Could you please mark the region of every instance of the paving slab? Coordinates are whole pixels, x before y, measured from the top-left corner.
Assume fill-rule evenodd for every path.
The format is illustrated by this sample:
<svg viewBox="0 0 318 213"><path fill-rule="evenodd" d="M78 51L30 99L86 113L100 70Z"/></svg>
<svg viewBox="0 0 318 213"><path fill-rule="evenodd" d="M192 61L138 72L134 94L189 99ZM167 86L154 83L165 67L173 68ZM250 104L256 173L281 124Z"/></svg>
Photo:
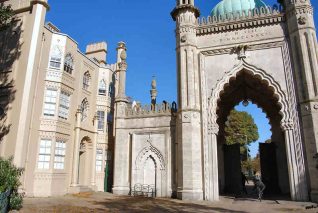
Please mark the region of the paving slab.
<svg viewBox="0 0 318 213"><path fill-rule="evenodd" d="M183 201L175 199L161 198L151 198L122 196L118 196L108 193L99 192L95 193L90 192L84 193L63 196L59 197L37 198L25 198L23 208L19 211L22 213L52 213L65 212L69 213L94 212L111 212L134 213L145 212L158 213L181 212L208 213L221 212L244 213L268 213L273 212L318 213L318 209L317 204L306 202L296 202L285 200L266 199L261 202L252 197L241 197L237 198L228 196L222 196L219 202L197 201L198 202Z"/></svg>

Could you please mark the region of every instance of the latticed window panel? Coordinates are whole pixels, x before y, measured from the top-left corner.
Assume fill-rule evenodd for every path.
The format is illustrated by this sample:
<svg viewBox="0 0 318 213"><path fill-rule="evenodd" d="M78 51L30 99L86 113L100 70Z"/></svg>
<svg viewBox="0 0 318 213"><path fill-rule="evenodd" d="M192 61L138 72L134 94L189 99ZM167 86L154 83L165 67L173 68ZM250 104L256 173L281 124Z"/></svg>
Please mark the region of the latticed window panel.
<svg viewBox="0 0 318 213"><path fill-rule="evenodd" d="M52 56L50 59L50 68L52 68L59 69L61 66L61 58L60 57L56 57Z"/></svg>
<svg viewBox="0 0 318 213"><path fill-rule="evenodd" d="M96 170L97 172L101 172L102 170L103 154L103 150L101 149L97 149L96 152Z"/></svg>
<svg viewBox="0 0 318 213"><path fill-rule="evenodd" d="M60 95L59 108L59 117L63 119L67 120L68 118L70 103L70 95L62 91Z"/></svg>
<svg viewBox="0 0 318 213"><path fill-rule="evenodd" d="M50 168L51 151L51 147L52 141L50 140L45 139L41 139L40 143L39 152L38 165L38 169L46 169L46 170Z"/></svg>
<svg viewBox="0 0 318 213"><path fill-rule="evenodd" d="M51 89L47 89L45 93L44 102L44 110L43 114L46 116L54 116L55 114L56 107L57 95L57 90Z"/></svg>
<svg viewBox="0 0 318 213"><path fill-rule="evenodd" d="M56 141L55 148L54 165L54 169L64 169L65 161L66 144L64 141Z"/></svg>
<svg viewBox="0 0 318 213"><path fill-rule="evenodd" d="M105 112L103 111L97 111L98 123L98 130L100 131L104 131L105 121Z"/></svg>

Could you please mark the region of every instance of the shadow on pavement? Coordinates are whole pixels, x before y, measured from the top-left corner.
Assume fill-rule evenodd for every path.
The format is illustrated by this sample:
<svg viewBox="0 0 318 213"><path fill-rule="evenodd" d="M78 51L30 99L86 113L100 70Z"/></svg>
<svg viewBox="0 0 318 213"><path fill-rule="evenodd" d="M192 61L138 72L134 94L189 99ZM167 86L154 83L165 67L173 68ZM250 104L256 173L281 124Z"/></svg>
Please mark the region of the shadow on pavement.
<svg viewBox="0 0 318 213"><path fill-rule="evenodd" d="M144 198L140 197L121 197L115 200L113 199L106 199L103 201L94 201L93 204L96 205L101 205L105 207L105 209L109 210L111 212L205 212L209 213L214 212L224 212L243 213L247 213L244 211L238 211L224 208L216 207L211 207L193 203L181 203L176 201L163 199ZM97 210L101 210L103 209L95 209Z"/></svg>

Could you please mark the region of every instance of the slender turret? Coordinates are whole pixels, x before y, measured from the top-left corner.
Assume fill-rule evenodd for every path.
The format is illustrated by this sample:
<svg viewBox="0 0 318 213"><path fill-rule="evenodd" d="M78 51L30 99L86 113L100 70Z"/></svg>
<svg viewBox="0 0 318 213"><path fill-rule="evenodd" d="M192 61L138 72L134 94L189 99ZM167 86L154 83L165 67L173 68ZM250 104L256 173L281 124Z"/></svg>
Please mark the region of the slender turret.
<svg viewBox="0 0 318 213"><path fill-rule="evenodd" d="M203 173L201 165L202 161L201 150L202 145L201 126L200 91L198 85L200 85L199 79L198 60L198 55L196 31L197 22L196 21L200 14L199 10L195 6L193 0L177 0L175 9L171 13L172 17L176 22L176 41L178 84L178 108L177 135L178 145L177 149L178 155L178 188L177 195L179 199L192 200L203 200Z"/></svg>
<svg viewBox="0 0 318 213"><path fill-rule="evenodd" d="M155 77L153 77L151 84L151 88L150 92L151 96L151 105L154 106L156 105L157 91L157 83Z"/></svg>
<svg viewBox="0 0 318 213"><path fill-rule="evenodd" d="M313 158L316 153L318 153L318 74L318 62L317 58L318 54L316 33L313 14L313 8L309 0L285 0L284 5L286 9L286 14L289 33L290 43L293 61L296 80L299 105L301 110L302 128L307 157L309 178L308 183L311 193L311 200L318 202L318 171L316 167L316 164ZM304 198L306 198L301 193L297 193ZM299 180L299 182L305 181L307 180Z"/></svg>

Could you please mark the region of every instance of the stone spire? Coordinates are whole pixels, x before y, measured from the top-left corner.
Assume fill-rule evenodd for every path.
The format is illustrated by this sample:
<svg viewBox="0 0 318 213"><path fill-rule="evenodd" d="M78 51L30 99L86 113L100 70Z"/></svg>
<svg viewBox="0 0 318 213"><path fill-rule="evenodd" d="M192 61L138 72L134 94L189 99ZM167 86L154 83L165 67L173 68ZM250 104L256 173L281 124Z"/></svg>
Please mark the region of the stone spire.
<svg viewBox="0 0 318 213"><path fill-rule="evenodd" d="M313 162L313 157L318 151L318 136L317 132L318 128L318 114L314 107L314 106L318 106L318 71L317 48L317 38L315 28L313 13L313 8L309 0L285 0L286 12L286 16L289 34L291 50L295 74L297 93L301 111L300 112L302 120L300 125L303 125L304 144L306 144L306 156L308 162ZM310 194L311 200L317 202L318 200L318 184L317 180L318 176L318 171L315 164L312 163L308 163L308 169L310 178L308 179L311 190ZM305 200L307 196L306 191L301 191L292 199ZM298 182L304 182L307 180L298 180Z"/></svg>
<svg viewBox="0 0 318 213"><path fill-rule="evenodd" d="M126 85L126 77L127 65L126 58L127 60L126 46L124 42L120 42L118 43L117 52L117 75L119 80L118 83L118 91L116 97L117 100L121 100L126 99L125 87Z"/></svg>
<svg viewBox="0 0 318 213"><path fill-rule="evenodd" d="M151 88L150 92L151 96L151 105L156 105L157 91L157 83L154 75L151 83Z"/></svg>
<svg viewBox="0 0 318 213"><path fill-rule="evenodd" d="M200 166L191 166L194 165L200 165L202 162L202 156L197 154L202 152L201 148L202 146L201 123L200 92L196 85L200 85L199 79L198 60L198 53L196 32L197 26L197 19L200 15L199 9L196 8L193 0L178 0L175 8L171 13L172 18L176 21L176 41L178 84L178 116L177 126L178 132L177 134L178 146L177 150L180 162L178 165L178 185L177 198L185 200L203 200L203 174Z"/></svg>

